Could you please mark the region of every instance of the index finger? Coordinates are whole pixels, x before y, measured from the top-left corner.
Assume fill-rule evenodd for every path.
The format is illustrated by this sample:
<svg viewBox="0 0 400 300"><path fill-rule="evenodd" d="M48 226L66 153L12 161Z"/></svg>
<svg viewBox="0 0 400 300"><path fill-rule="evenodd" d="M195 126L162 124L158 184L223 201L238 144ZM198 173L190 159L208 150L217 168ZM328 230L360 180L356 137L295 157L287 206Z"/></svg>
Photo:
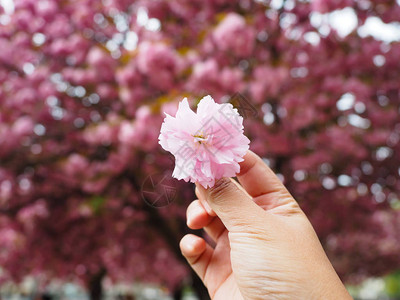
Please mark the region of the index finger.
<svg viewBox="0 0 400 300"><path fill-rule="evenodd" d="M249 150L244 157L244 161L240 163L240 173L236 175L240 183L248 193L254 198L263 195L278 192L286 191L285 187L280 180L275 174L263 161L260 157L253 152Z"/></svg>

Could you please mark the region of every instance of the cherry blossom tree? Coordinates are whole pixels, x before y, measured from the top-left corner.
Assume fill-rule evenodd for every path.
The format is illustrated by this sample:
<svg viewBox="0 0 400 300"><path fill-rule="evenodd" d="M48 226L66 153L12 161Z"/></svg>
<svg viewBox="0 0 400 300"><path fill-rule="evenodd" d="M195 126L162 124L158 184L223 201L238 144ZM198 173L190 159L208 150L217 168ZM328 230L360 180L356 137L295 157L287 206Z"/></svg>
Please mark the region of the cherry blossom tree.
<svg viewBox="0 0 400 300"><path fill-rule="evenodd" d="M185 232L185 207L195 197L192 185L170 180L173 164L170 155L161 149L157 140L164 112L175 114L178 101L187 95L193 105L204 95L210 94L219 102L232 101L245 118L245 133L251 140L250 148L261 156L279 175L310 218L329 256L340 275L346 282L357 282L368 276L378 276L399 268L400 236L400 180L400 98L400 3L393 0L238 1L216 0L158 0L146 1L108 0L98 1L14 0L11 4L0 8L0 257L3 279L18 280L30 273L46 280L56 277L68 280L79 280L89 288L93 300L100 298L102 280L155 282L164 285L177 295L184 284L193 284L201 294L201 288L195 276L188 280L190 273L179 252L178 241Z"/></svg>

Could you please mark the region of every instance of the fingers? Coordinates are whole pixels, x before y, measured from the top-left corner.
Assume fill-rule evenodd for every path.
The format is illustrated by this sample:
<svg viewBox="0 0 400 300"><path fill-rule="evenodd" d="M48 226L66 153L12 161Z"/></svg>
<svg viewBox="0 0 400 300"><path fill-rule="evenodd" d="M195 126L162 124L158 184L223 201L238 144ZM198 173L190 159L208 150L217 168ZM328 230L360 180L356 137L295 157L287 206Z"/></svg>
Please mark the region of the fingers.
<svg viewBox="0 0 400 300"><path fill-rule="evenodd" d="M279 179L271 169L264 163L260 157L251 151L248 151L244 157L244 161L240 163L240 172L237 176L240 183L249 194L253 197L257 197L261 195L277 192L283 191L287 191L285 187Z"/></svg>
<svg viewBox="0 0 400 300"><path fill-rule="evenodd" d="M181 252L193 269L198 275L204 283L205 272L206 274L207 267L210 261L214 250L201 238L191 234L188 234L181 239L180 246Z"/></svg>
<svg viewBox="0 0 400 300"><path fill-rule="evenodd" d="M204 208L210 216L216 216L216 214L215 213L207 202L206 199L205 200L203 196L202 198L197 187L195 189L195 193Z"/></svg>
<svg viewBox="0 0 400 300"><path fill-rule="evenodd" d="M205 232L209 235L214 242L218 242L217 241L225 229L225 227L219 218L210 216L205 209L202 204L199 200L194 200L189 206L187 210L187 224L189 228L194 229L199 229L204 228Z"/></svg>
<svg viewBox="0 0 400 300"><path fill-rule="evenodd" d="M213 217L212 221L206 226L204 228L205 231L210 238L217 244L219 239L226 230L226 229L220 218L216 217Z"/></svg>
<svg viewBox="0 0 400 300"><path fill-rule="evenodd" d="M192 229L197 230L195 229L200 229L204 227L210 223L213 217L209 215L199 200L193 200L195 201L191 202L187 209L186 213L187 217L187 226Z"/></svg>
<svg viewBox="0 0 400 300"><path fill-rule="evenodd" d="M200 198L206 201L221 220L229 232L241 231L246 227L255 229L257 225L263 223L264 212L258 205L254 203L251 197L247 193L237 186L233 179L223 178L218 180L212 188L204 189L200 184L196 184Z"/></svg>
<svg viewBox="0 0 400 300"><path fill-rule="evenodd" d="M244 160L241 164L241 170L237 177L240 183L247 193L253 197L255 202L264 209L268 210L279 207L281 214L296 213L301 211L297 203L280 180L270 168L263 162L261 158L251 151L248 151L244 158Z"/></svg>
<svg viewBox="0 0 400 300"><path fill-rule="evenodd" d="M196 194L199 198L200 202L209 215L213 212L219 217L223 224L229 232L242 231L244 230L258 232L266 227L273 227L274 220L273 214L265 215L265 210L270 210L274 209L274 214L287 215L298 214L301 210L296 202L273 171L255 154L250 151L245 155L244 160L241 164L241 172L237 175L241 185L232 179L224 178L218 180L212 188L205 189L200 184L196 184ZM218 236L213 229L212 234L214 238ZM201 225L207 224L205 220Z"/></svg>

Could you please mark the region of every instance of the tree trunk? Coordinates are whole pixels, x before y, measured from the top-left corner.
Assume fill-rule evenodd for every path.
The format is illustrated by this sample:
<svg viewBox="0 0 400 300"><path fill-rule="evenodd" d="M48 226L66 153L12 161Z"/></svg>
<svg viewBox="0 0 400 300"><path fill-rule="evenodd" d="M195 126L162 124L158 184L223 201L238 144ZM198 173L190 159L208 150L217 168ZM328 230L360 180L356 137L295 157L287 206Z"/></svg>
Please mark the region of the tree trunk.
<svg viewBox="0 0 400 300"><path fill-rule="evenodd" d="M102 299L103 291L102 284L102 280L106 274L106 270L104 269L102 269L90 279L89 286L89 299L92 300L100 300Z"/></svg>
<svg viewBox="0 0 400 300"><path fill-rule="evenodd" d="M183 286L181 285L175 289L172 296L174 300L181 300L183 295Z"/></svg>
<svg viewBox="0 0 400 300"><path fill-rule="evenodd" d="M196 273L192 270L192 287L195 292L197 296L200 300L210 300L210 298L208 292L208 291L201 280Z"/></svg>

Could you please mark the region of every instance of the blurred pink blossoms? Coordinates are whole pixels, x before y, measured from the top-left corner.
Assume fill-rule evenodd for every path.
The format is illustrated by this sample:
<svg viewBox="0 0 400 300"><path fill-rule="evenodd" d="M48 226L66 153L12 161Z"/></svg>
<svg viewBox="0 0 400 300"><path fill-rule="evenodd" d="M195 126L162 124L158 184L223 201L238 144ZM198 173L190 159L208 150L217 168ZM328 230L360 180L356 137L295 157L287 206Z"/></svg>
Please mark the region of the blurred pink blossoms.
<svg viewBox="0 0 400 300"><path fill-rule="evenodd" d="M205 188L214 186L215 180L225 177L234 177L240 170L239 162L243 161L243 157L249 148L250 141L243 133L243 119L232 105L228 103L220 104L216 103L211 96L206 96L200 100L196 113L191 110L186 97L181 101L175 117L170 116L167 113L161 128L161 132L159 138L159 144L166 150L172 153L175 157L175 167L172 176L175 178L193 182L198 182Z"/></svg>

